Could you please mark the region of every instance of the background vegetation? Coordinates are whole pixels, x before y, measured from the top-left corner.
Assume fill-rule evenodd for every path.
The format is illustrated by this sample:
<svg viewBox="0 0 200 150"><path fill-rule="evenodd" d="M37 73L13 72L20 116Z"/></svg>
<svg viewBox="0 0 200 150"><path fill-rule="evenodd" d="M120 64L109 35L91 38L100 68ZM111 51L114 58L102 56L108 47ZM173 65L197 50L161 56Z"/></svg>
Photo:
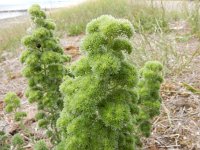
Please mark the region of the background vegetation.
<svg viewBox="0 0 200 150"><path fill-rule="evenodd" d="M88 0L82 4L74 7L58 9L57 10L49 11L49 16L56 21L57 27L57 34L62 38L66 33L71 36L75 35L84 34L84 32L87 22L94 18L104 14L109 14L115 17L120 18L125 18L130 20L133 24L137 32L146 32L150 33L155 32L165 32L169 31L168 24L169 20L176 19L186 18L190 22L193 29L193 33L195 33L199 36L200 29L199 24L199 5L191 12L187 6L188 5L183 5L183 11L179 12L171 10L171 11L166 13L166 11L163 5L162 1L158 1L160 6L160 7L155 6L151 1L141 0L142 1L132 0ZM0 32L0 53L4 50L13 50L17 47L19 47L20 39L24 36L28 26L30 25L30 20L26 17L20 18L16 19L18 23L12 24L12 21L8 21L8 23L2 23L3 27L1 27ZM112 7L113 3L116 6Z"/></svg>

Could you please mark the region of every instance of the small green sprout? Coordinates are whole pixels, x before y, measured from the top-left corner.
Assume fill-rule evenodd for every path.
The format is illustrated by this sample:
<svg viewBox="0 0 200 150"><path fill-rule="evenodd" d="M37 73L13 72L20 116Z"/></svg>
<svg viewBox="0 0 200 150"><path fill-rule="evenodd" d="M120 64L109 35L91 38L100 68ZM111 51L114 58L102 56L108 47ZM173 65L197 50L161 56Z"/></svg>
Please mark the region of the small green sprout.
<svg viewBox="0 0 200 150"><path fill-rule="evenodd" d="M43 140L41 140L37 142L34 146L34 150L49 150L46 144Z"/></svg>
<svg viewBox="0 0 200 150"><path fill-rule="evenodd" d="M20 98L15 94L17 93L12 92L8 92L5 97L4 100L6 106L5 107L5 111L9 113L14 111L18 108L20 107Z"/></svg>
<svg viewBox="0 0 200 150"><path fill-rule="evenodd" d="M14 119L16 120L14 121L21 121L25 116L26 118L27 114L26 112L16 112L15 115Z"/></svg>
<svg viewBox="0 0 200 150"><path fill-rule="evenodd" d="M16 147L16 146L21 147L23 146L24 142L24 140L22 136L18 133L16 134L12 137L11 143L12 141L12 145Z"/></svg>

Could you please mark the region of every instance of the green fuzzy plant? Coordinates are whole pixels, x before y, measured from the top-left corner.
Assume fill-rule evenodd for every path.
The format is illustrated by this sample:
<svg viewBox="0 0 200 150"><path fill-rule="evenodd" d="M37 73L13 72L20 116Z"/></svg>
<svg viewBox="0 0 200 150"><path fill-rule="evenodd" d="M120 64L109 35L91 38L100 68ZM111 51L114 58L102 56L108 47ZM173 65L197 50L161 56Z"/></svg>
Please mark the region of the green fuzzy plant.
<svg viewBox="0 0 200 150"><path fill-rule="evenodd" d="M8 92L5 97L4 99L5 105L5 111L8 113L13 113L14 115L14 120L18 122L18 121L22 121L25 116L26 118L27 114L24 112L19 111L19 109L21 105L20 98L15 94L17 93L12 92Z"/></svg>
<svg viewBox="0 0 200 150"><path fill-rule="evenodd" d="M15 111L19 106L20 108L20 98L15 94L17 93L12 92L8 92L5 97L4 99L5 105L5 111L8 113Z"/></svg>
<svg viewBox="0 0 200 150"><path fill-rule="evenodd" d="M147 137L150 135L151 123L151 119L160 113L160 107L161 103L160 90L161 83L163 82L162 70L163 68L161 64L159 62L155 61L148 61L140 71L140 77L139 82L137 88L139 97L138 104L140 107L139 115L137 117L137 123L142 134Z"/></svg>
<svg viewBox="0 0 200 150"><path fill-rule="evenodd" d="M116 19L108 15L104 15L96 19L95 19L88 24L86 30L86 36L82 43L81 48L85 55L79 61L74 63L71 67L71 71L74 77L67 76L62 84L61 83L60 89L64 96L64 107L57 122L57 125L62 132L62 141L57 147L58 150L118 150L135 150L138 143L141 131L148 129L148 133L150 128L149 124L145 124L145 120L147 122L156 114L159 108L150 103L150 108L145 109L149 101L145 96L147 94L152 94L152 99L153 103L159 99L159 89L158 85L153 86L151 82L156 82L162 80L156 76L160 73L162 66L158 62L153 63L149 62L142 70L140 76L138 76L137 69L131 64L127 62L124 53L130 54L132 51L132 46L130 40L133 34L133 28L131 24L128 20L120 19ZM151 110L156 111L156 112L152 114ZM147 91L142 91L143 87ZM152 71L154 74L150 75Z"/></svg>
<svg viewBox="0 0 200 150"><path fill-rule="evenodd" d="M30 103L37 102L38 109L38 113L36 117L39 127L47 129L47 133L51 138L53 143L59 142L59 136L58 132L56 128L56 121L59 116L59 114L63 107L63 99L61 94L59 90L59 86L61 83L64 75L66 75L68 71L64 66L65 62L67 62L71 59L68 56L64 55L63 50L60 45L58 39L54 36L53 32L55 29L55 24L51 20L47 19L45 12L41 9L39 5L33 5L28 11L31 16L32 22L33 24L31 30L29 30L29 35L23 38L22 42L26 48L21 57L21 61L24 65L23 71L23 75L28 79L28 88L26 92L26 96Z"/></svg>

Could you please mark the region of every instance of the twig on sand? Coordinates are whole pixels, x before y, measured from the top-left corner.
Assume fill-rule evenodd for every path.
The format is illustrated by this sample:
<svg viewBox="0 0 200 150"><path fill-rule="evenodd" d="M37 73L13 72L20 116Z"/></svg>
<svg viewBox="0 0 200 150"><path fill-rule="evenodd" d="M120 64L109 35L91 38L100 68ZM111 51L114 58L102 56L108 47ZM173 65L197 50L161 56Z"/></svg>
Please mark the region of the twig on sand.
<svg viewBox="0 0 200 150"><path fill-rule="evenodd" d="M167 108L163 102L162 105L162 106L167 115L168 120L170 124L171 127L172 125L172 120L171 122L170 112Z"/></svg>

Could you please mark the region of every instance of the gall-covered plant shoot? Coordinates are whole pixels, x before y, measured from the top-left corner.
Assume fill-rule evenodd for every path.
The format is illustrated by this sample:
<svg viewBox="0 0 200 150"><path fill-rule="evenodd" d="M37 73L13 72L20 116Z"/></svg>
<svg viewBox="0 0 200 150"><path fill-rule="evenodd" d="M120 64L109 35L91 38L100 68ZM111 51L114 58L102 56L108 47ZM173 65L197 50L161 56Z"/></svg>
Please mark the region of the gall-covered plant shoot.
<svg viewBox="0 0 200 150"><path fill-rule="evenodd" d="M48 129L48 135L54 139L54 142L59 140L59 134L57 134L56 121L59 116L59 112L63 109L63 99L61 94L59 90L59 87L62 81L64 75L66 75L67 71L63 64L68 61L69 61L69 57L63 54L63 50L60 45L58 39L54 36L53 32L55 29L55 24L51 20L47 19L45 12L41 9L39 5L33 5L28 11L31 16L32 23L32 27L29 31L29 35L23 38L22 42L26 48L21 57L21 61L24 65L23 71L23 75L28 79L28 88L26 92L26 95L30 103L36 102L38 107L38 113L36 117L39 126Z"/></svg>
<svg viewBox="0 0 200 150"><path fill-rule="evenodd" d="M60 89L64 96L64 107L58 120L57 125L62 132L62 140L57 149L70 150L135 150L138 142L138 137L141 133L139 128L150 128L148 123L145 125L156 113L151 114L151 110L155 111L155 106L159 111L159 106L150 105L149 111L145 109L150 100L144 96L150 94L152 101L157 103L157 99L159 99L159 88L160 84L155 87L151 84L154 82L160 81L162 77L158 75L159 78L155 78L160 72L162 67L157 63L152 64L147 64L139 77L136 67L126 61L124 53L130 54L132 51L132 46L130 40L133 34L133 28L130 22L124 19L116 19L109 15L105 15L93 20L87 25L86 36L82 43L81 48L85 55L77 62L72 65L70 69L74 77L67 76L61 85ZM148 71L153 72L153 75L148 75ZM142 92L144 88L146 91ZM143 112L145 117L142 116Z"/></svg>

